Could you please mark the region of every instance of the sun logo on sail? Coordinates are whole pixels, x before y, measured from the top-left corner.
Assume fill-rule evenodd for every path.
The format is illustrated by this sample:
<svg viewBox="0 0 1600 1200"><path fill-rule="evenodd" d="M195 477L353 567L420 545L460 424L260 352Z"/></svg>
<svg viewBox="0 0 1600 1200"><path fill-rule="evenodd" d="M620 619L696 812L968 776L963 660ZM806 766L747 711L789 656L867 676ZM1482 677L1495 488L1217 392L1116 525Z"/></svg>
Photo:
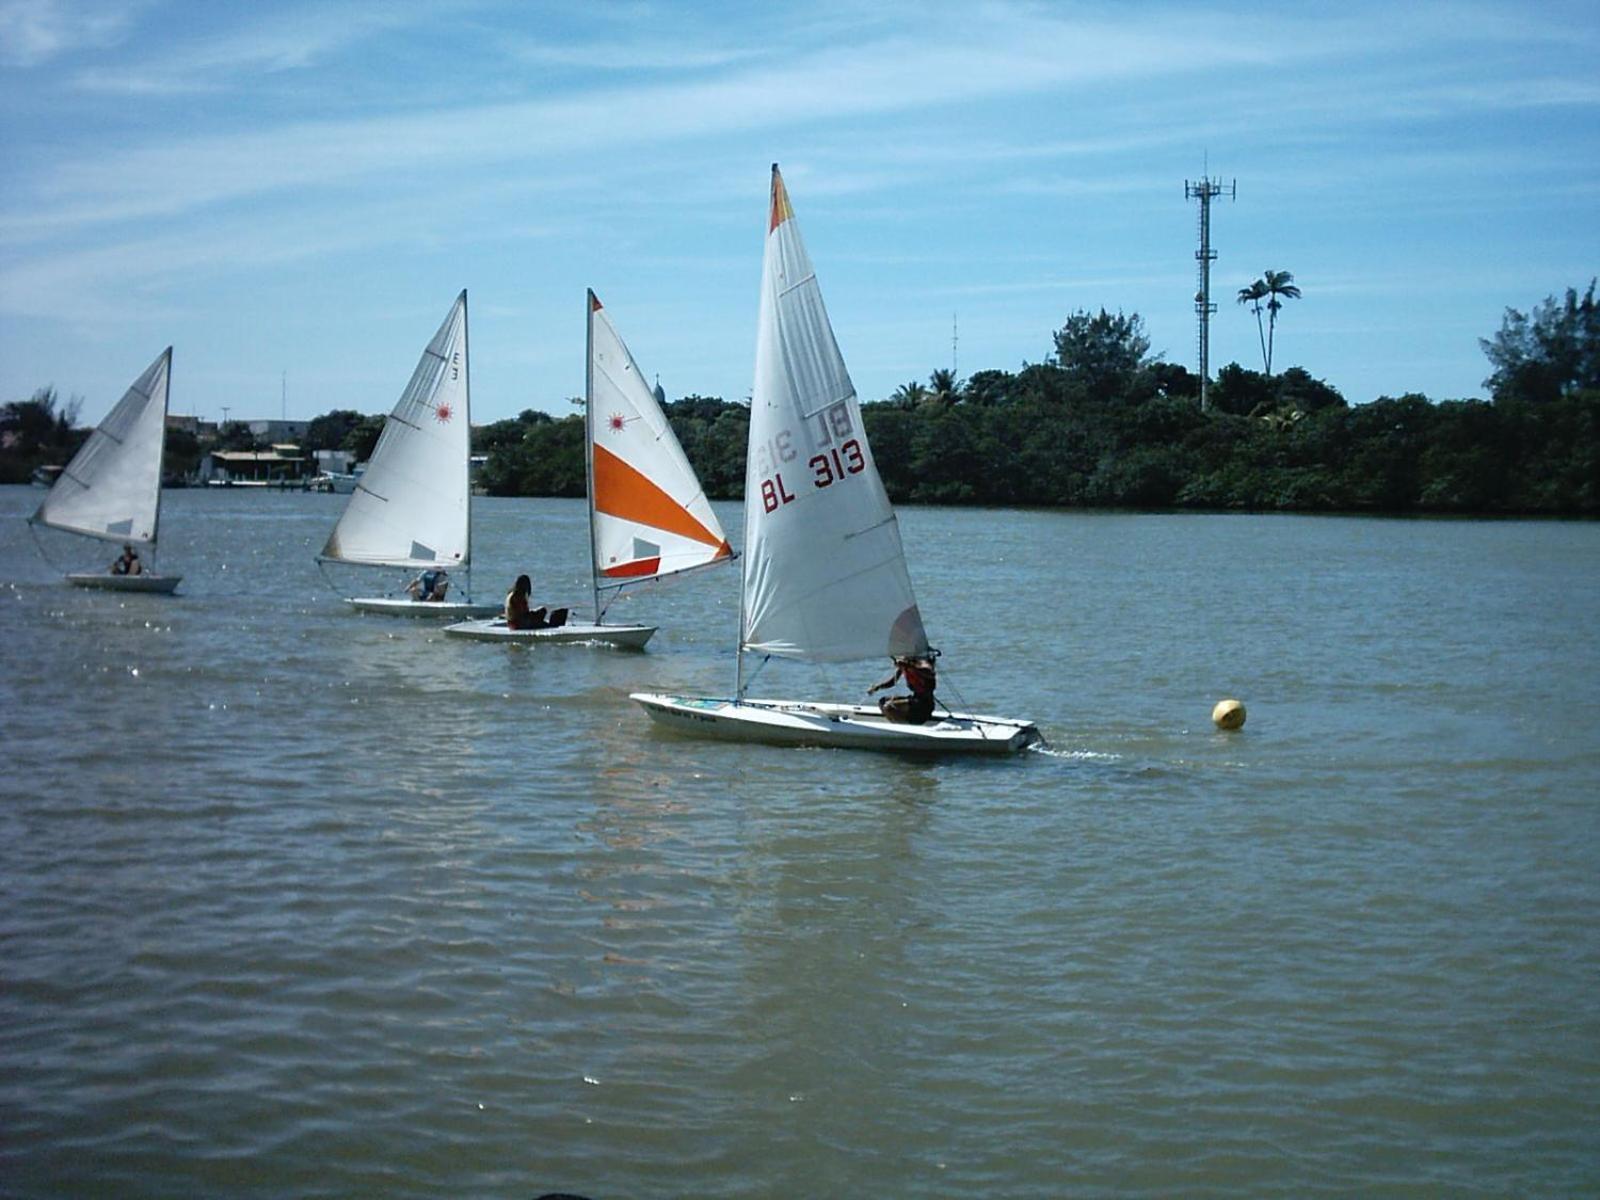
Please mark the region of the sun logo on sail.
<svg viewBox="0 0 1600 1200"><path fill-rule="evenodd" d="M446 423L450 421L452 414L451 406L447 403L440 403L435 410L435 418L442 423Z"/></svg>
<svg viewBox="0 0 1600 1200"><path fill-rule="evenodd" d="M609 428L613 432L621 432L625 427L627 420L621 413L614 413L609 416L608 421Z"/></svg>

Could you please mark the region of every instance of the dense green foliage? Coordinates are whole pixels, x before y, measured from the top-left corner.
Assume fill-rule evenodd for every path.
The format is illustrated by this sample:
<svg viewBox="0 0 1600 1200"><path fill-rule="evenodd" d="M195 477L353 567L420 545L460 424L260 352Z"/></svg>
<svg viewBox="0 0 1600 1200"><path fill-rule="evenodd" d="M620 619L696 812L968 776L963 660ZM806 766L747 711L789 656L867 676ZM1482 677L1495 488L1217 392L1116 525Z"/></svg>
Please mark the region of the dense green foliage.
<svg viewBox="0 0 1600 1200"><path fill-rule="evenodd" d="M1012 372L985 369L960 384L946 371L900 386L888 400L863 405L864 421L880 472L892 499L920 503L1333 511L1600 514L1600 345L1591 287L1588 296L1546 301L1530 318L1509 309L1501 335L1484 346L1496 370L1493 399L1434 402L1415 394L1350 407L1335 389L1296 366L1273 376L1231 363L1219 372L1211 390L1213 412L1197 410L1198 379L1183 367L1152 360L1138 315L1075 312L1056 335L1054 360ZM583 495L582 417L527 413L479 431L479 449L490 454L484 481L493 493ZM748 408L695 395L666 406L670 421L711 497L742 497ZM1279 273L1279 293L1290 296L1287 273Z"/></svg>
<svg viewBox="0 0 1600 1200"><path fill-rule="evenodd" d="M164 456L162 465L164 478L168 480L182 480L191 477L198 471L202 454L200 442L195 434L183 429L169 427L165 434Z"/></svg>
<svg viewBox="0 0 1600 1200"><path fill-rule="evenodd" d="M1218 410L1202 415L1189 394L1095 399L1060 366L1038 364L1015 374L985 373L985 399L907 408L892 400L863 406L864 421L885 486L895 501L940 504L1278 509L1302 511L1600 513L1600 391L1586 391L1539 405L1473 400L1436 404L1414 394L1349 408L1334 390L1295 367L1274 380L1233 365L1217 384ZM483 481L493 494L584 495L583 418L527 413L485 429L481 448L490 455ZM696 396L667 406L669 418L711 497L742 497L747 407Z"/></svg>
<svg viewBox="0 0 1600 1200"><path fill-rule="evenodd" d="M1273 375L1230 364L1217 373L1207 414L1198 409L1198 379L1183 367L1153 359L1138 315L1076 312L1055 335L1053 360L1012 371L982 370L962 382L942 370L862 409L866 430L890 498L916 503L1393 512L1600 514L1600 323L1592 281L1586 293L1548 299L1527 315L1508 308L1500 333L1482 343L1492 366L1492 400L1432 401L1414 394L1350 406L1336 390L1297 366ZM474 430L474 450L488 456L479 480L492 494L582 497L586 488L583 415L558 418L532 410ZM691 396L666 405L669 420L710 497L739 498L743 491L749 408L715 398ZM0 409L4 479L20 483L39 462L64 462L83 436L51 390ZM383 420L338 410L312 421L306 446L339 446L369 455ZM1281 271L1279 295L1291 295Z"/></svg>
<svg viewBox="0 0 1600 1200"><path fill-rule="evenodd" d="M212 443L213 449L232 451L253 451L267 449L269 439L259 438L251 431L247 422L241 421L230 421L220 425Z"/></svg>
<svg viewBox="0 0 1600 1200"><path fill-rule="evenodd" d="M1103 307L1096 316L1082 311L1071 314L1063 327L1054 334L1055 358L1070 384L1078 386L1093 400L1106 400L1128 396L1139 391L1148 361L1149 339L1143 332L1142 319L1138 316L1110 315Z"/></svg>
<svg viewBox="0 0 1600 1200"><path fill-rule="evenodd" d="M586 467L584 453L584 421L580 414L558 420L537 410L525 410L517 418L500 421L474 430L473 451L489 456L478 481L492 495L532 495L579 497L586 495Z"/></svg>
<svg viewBox="0 0 1600 1200"><path fill-rule="evenodd" d="M81 401L77 397L63 404L52 386L37 390L29 400L9 402L0 407L0 483L28 483L35 468L44 465L64 465L87 437L89 431L74 428Z"/></svg>
<svg viewBox="0 0 1600 1200"><path fill-rule="evenodd" d="M301 449L308 454L319 450L352 449L345 444L365 425L373 419L353 410L333 410L315 418L308 424L305 436L301 440Z"/></svg>
<svg viewBox="0 0 1600 1200"><path fill-rule="evenodd" d="M1600 312L1595 299L1596 282L1593 278L1581 301L1575 289L1568 289L1561 303L1549 296L1530 315L1508 308L1500 332L1491 340L1479 340L1495 371L1485 383L1497 397L1512 397L1531 402L1543 402L1587 390L1600 390Z"/></svg>

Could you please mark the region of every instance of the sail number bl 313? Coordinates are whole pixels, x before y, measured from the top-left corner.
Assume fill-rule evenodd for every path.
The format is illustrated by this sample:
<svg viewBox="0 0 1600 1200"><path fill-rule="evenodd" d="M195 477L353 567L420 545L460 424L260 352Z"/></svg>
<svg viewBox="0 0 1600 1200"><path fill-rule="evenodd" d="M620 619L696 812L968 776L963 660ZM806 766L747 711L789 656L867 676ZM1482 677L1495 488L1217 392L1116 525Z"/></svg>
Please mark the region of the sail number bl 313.
<svg viewBox="0 0 1600 1200"><path fill-rule="evenodd" d="M848 404L839 402L808 417L804 427L818 453L809 458L806 465L811 474L811 487L822 489L864 470L866 465L865 455L859 441L851 436L853 425ZM770 513L797 498L787 487L778 465L798 459L790 432L784 429L770 443L757 446L757 463L765 477L760 480L759 487L764 511Z"/></svg>
<svg viewBox="0 0 1600 1200"><path fill-rule="evenodd" d="M813 473L811 480L814 489L822 489L851 475L859 474L865 467L865 459L859 442L852 437L839 447L829 449L827 453L814 455L807 464ZM775 472L772 477L759 481L764 512L771 513L784 504L792 503L797 497L786 488L781 472Z"/></svg>

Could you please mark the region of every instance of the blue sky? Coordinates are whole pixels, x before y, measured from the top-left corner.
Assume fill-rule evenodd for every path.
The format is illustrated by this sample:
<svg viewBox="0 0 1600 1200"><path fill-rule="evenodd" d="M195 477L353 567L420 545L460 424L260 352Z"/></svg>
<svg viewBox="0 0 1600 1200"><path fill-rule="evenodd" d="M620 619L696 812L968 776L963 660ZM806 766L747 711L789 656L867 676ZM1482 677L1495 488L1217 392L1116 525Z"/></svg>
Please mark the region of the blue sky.
<svg viewBox="0 0 1600 1200"><path fill-rule="evenodd" d="M1487 369L1478 346L1509 306L1526 308L1600 270L1600 5L1580 3L1303 4L829 3L806 5L494 2L217 4L155 0L0 0L0 399L18 399L51 382L97 420L166 344L175 344L173 411L275 417L285 371L290 417L343 407L386 412L459 288L470 289L474 420L487 422L533 406L560 413L583 388L584 288L597 290L646 373L659 373L668 392L744 397L749 392L769 162L780 161L857 390L868 401L951 363L954 318L960 374L1045 359L1053 331L1076 308L1140 312L1157 351L1193 369L1196 213L1182 186L1205 171L1238 182L1238 200L1216 204L1212 364L1261 365L1253 319L1232 297L1266 268L1292 270L1305 293L1282 317L1275 366L1302 365L1356 402L1416 390L1438 399L1478 395Z"/></svg>

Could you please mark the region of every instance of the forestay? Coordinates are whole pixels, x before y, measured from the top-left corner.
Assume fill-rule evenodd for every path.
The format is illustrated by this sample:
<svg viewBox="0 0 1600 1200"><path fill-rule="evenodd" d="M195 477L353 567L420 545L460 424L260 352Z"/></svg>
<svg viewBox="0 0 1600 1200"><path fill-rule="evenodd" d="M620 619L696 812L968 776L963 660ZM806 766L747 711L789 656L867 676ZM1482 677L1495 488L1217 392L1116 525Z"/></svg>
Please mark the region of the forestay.
<svg viewBox="0 0 1600 1200"><path fill-rule="evenodd" d="M388 418L365 471L321 554L323 558L352 563L409 567L466 565L470 560L469 412L470 398L466 293L464 289L421 357L410 382Z"/></svg>
<svg viewBox="0 0 1600 1200"><path fill-rule="evenodd" d="M773 165L769 230L763 268L746 480L743 650L811 661L845 661L925 652L928 644L905 562L897 522L873 460L854 390L834 335L778 169Z"/></svg>
<svg viewBox="0 0 1600 1200"><path fill-rule="evenodd" d="M596 295L588 293L589 322L588 423L592 543L596 589L614 588L704 566L731 557L731 549L698 480L653 393Z"/></svg>
<svg viewBox="0 0 1600 1200"><path fill-rule="evenodd" d="M168 347L128 390L61 473L32 519L38 523L106 540L152 545L157 539L161 467L173 348Z"/></svg>

